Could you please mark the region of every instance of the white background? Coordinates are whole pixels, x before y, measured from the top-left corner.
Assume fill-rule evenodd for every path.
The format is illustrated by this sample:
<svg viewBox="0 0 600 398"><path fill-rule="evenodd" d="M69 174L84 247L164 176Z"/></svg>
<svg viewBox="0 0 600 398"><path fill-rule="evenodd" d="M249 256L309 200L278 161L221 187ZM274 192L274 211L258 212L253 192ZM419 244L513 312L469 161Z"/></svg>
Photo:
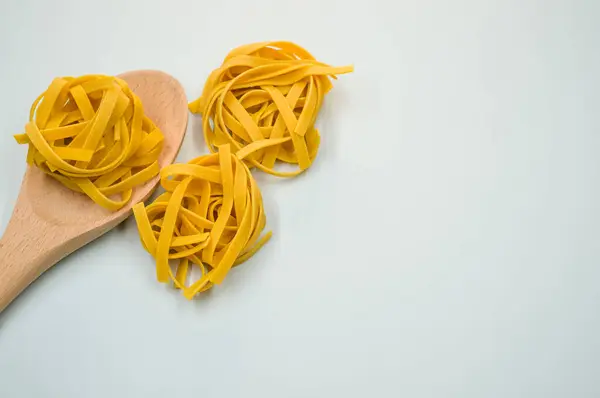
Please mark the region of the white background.
<svg viewBox="0 0 600 398"><path fill-rule="evenodd" d="M6 227L25 167L25 148L14 143L12 134L22 132L31 102L55 76L94 73L113 74L136 69L161 69L180 79L190 100L198 97L205 79L232 47L256 41L289 39L304 46L323 62L338 65L355 64L356 72L339 77L318 120L323 142L316 163L303 177L285 181L257 173L274 238L250 261L231 272L223 285L194 302L155 280L154 263L141 246L133 220L62 261L42 277L0 315L0 397L331 397L600 397L600 178L600 103L599 2L594 0L403 0L205 1L2 0L0 7L0 232ZM192 115L179 161L186 161L206 152L198 117Z"/></svg>

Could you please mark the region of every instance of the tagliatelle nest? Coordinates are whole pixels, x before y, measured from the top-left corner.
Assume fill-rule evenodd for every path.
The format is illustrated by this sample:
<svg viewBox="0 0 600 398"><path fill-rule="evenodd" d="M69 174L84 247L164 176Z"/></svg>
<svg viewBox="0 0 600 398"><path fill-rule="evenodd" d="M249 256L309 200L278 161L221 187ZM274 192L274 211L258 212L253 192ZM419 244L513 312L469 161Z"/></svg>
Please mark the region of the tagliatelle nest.
<svg viewBox="0 0 600 398"><path fill-rule="evenodd" d="M142 203L135 205L133 210L144 247L156 260L157 279L161 282L172 280L188 299L222 281L232 266L242 263L253 255L271 236L270 232L260 238L266 223L261 194L247 166L231 153L229 144L218 147L218 154L201 156L185 164L175 164L165 167L161 172L161 184L166 191L147 207ZM201 277L191 284L187 283L189 271L194 264L201 269ZM179 260L175 275L171 270L168 260Z"/></svg>
<svg viewBox="0 0 600 398"><path fill-rule="evenodd" d="M78 78L68 77L54 79L46 91L39 96L31 107L30 120L26 125L24 134L14 135L18 143L29 145L27 163L34 165L72 190L83 193L102 206L113 211L120 209L130 200L133 188L150 180L159 173L158 159L163 146L163 134L145 114L141 101L129 88L126 82L116 77L99 75L87 75ZM110 195L121 194L121 200L110 199Z"/></svg>
<svg viewBox="0 0 600 398"><path fill-rule="evenodd" d="M330 79L353 70L353 66L333 67L319 62L309 53L298 45L287 42L264 42L238 47L229 53L220 68L213 71L206 82L201 97L189 104L190 111L202 114L205 139L211 151L215 152L220 144L230 144L240 159L244 159L250 167L256 167L270 174L285 177L295 176L309 168L316 156L320 141L320 134L314 126L324 96L332 87ZM291 172L276 171L274 167L277 160L287 163L298 165L298 170Z"/></svg>

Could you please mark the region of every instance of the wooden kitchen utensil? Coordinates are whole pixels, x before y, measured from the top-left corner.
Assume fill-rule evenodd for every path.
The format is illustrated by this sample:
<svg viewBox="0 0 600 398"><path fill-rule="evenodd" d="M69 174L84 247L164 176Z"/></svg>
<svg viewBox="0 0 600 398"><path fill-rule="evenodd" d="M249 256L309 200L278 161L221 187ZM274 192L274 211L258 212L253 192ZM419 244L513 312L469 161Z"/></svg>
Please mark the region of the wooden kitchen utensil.
<svg viewBox="0 0 600 398"><path fill-rule="evenodd" d="M67 255L97 238L126 219L130 214L133 205L148 198L159 182L159 176L135 188L130 202L118 211L112 212L98 205L83 194L72 191L33 166L28 165L14 211L3 236L0 240L0 312L40 275ZM173 162L183 141L188 119L187 100L183 89L177 80L167 74L157 71L134 71L119 75L141 100L146 114L164 134L164 146L158 162L161 168Z"/></svg>

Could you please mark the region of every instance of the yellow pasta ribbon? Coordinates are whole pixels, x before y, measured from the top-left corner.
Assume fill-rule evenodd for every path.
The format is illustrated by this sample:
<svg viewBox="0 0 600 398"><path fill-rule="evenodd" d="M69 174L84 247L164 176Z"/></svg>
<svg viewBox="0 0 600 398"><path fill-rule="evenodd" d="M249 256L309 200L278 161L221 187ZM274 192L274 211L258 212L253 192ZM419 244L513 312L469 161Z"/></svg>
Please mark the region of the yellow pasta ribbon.
<svg viewBox="0 0 600 398"><path fill-rule="evenodd" d="M31 107L29 122L25 127L25 133L13 136L19 144L29 144L27 163L34 165L72 190L83 193L100 205L112 211L122 208L130 199L134 187L150 180L159 173L158 158L163 146L163 134L145 114L141 101L130 89L125 81L116 77L100 75L87 75L75 78L65 77L54 79L46 91L37 98ZM120 199L114 199L114 195L120 195Z"/></svg>
<svg viewBox="0 0 600 398"><path fill-rule="evenodd" d="M331 78L335 79L336 75L352 72L353 66L333 67L319 62L303 48L291 42L262 42L241 46L231 51L226 57L221 67L213 71L206 82L201 97L189 104L189 109L194 113L201 113L203 118L203 129L206 142L212 153L216 152L219 145L230 144L238 157L246 162L248 166L258 168L270 174L282 177L296 176L310 167L317 154L321 136L314 125L325 94L332 88ZM279 171L274 169L276 160L297 165L297 170L290 172Z"/></svg>
<svg viewBox="0 0 600 398"><path fill-rule="evenodd" d="M166 191L147 207L142 203L135 204L133 210L143 246L156 260L157 280L162 283L172 280L175 286L183 291L184 296L190 299L198 293L209 289L223 280L230 269L248 259L270 239L271 231L260 237L266 223L261 194L247 166L231 153L230 145L218 146L218 153L199 157L185 164L173 164L161 169L161 185ZM193 265L199 266L201 277L193 283L187 283L188 275ZM169 260L178 261L175 275L170 265Z"/></svg>

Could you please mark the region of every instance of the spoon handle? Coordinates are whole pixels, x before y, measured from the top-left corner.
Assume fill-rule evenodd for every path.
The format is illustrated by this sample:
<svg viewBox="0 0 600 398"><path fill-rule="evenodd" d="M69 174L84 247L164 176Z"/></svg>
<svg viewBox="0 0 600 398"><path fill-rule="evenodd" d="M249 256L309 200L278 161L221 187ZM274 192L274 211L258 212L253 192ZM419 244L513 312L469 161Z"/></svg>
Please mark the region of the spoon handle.
<svg viewBox="0 0 600 398"><path fill-rule="evenodd" d="M4 234L0 240L0 312L31 283L51 266L65 256L64 249L64 241L57 239L56 229L29 213L29 217L22 217L23 213L17 206Z"/></svg>

